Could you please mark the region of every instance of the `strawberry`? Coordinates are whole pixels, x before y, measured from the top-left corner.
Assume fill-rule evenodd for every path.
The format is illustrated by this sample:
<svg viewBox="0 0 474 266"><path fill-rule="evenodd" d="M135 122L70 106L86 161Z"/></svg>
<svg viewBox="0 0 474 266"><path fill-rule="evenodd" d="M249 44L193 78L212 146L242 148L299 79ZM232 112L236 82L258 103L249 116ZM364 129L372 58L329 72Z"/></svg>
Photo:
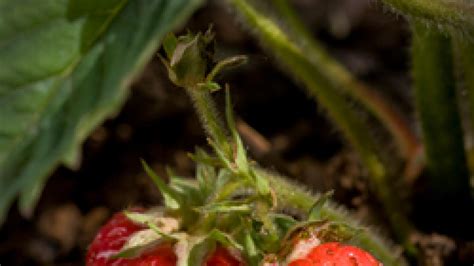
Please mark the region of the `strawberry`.
<svg viewBox="0 0 474 266"><path fill-rule="evenodd" d="M151 262L153 262L158 266L175 265L176 257L170 245L159 246L150 251L138 258L128 259L119 258L117 259L111 259L110 256L118 252L129 239L131 235L143 229L144 227L131 221L125 216L123 212L119 212L114 215L99 231L89 248L86 260L86 265L90 266L123 265L152 265ZM143 211L143 209L136 209L133 211Z"/></svg>
<svg viewBox="0 0 474 266"><path fill-rule="evenodd" d="M108 256L120 250L127 240L129 236L143 228L126 218L124 214L121 212L115 214L100 230L89 247L86 260L86 265L93 266L106 265L113 262L108 260ZM119 263L120 259L112 261Z"/></svg>
<svg viewBox="0 0 474 266"><path fill-rule="evenodd" d="M106 266L110 265L117 266L172 266L176 265L178 259L173 246L171 243L160 244L144 252L137 257L129 258L111 258L111 256L116 255L130 239L132 235L142 230L146 229L146 227L132 221L123 212L119 212L112 216L112 218L101 228L90 246L87 254L86 263L87 266ZM206 266L241 266L245 265L227 249L219 245L206 259ZM145 212L143 209L134 209L133 211L139 213Z"/></svg>
<svg viewBox="0 0 474 266"><path fill-rule="evenodd" d="M291 261L287 266L322 266L326 265L345 266L380 266L383 265L367 252L359 248L349 245L343 244L339 242L328 242L314 247L304 256Z"/></svg>

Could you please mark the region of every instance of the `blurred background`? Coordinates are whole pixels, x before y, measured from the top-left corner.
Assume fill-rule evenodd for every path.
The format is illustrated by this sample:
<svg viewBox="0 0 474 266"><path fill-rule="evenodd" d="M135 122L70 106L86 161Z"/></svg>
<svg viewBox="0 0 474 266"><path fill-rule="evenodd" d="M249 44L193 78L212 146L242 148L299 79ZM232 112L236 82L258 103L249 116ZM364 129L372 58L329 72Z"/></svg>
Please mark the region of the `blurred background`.
<svg viewBox="0 0 474 266"><path fill-rule="evenodd" d="M198 146L206 146L205 137L185 92L169 83L164 68L158 58L153 58L131 86L129 99L120 113L96 129L83 146L83 160L78 172L60 167L48 181L33 218L29 220L22 218L14 206L11 210L7 220L0 232L0 265L84 265L83 258L88 245L103 222L113 213L129 206L147 206L159 204L161 200L159 193L140 166L139 159L144 158L161 176L165 176L165 166L173 167L178 174L193 177L194 164L186 154ZM356 157L326 116L324 111L296 84L284 74L278 66L241 27L238 21L216 0L210 2L196 13L181 30L203 31L213 24L216 35L218 58L239 54L249 55L249 64L225 72L217 80L230 84L236 114L239 119L238 126L253 158L265 166L276 170L318 191L336 190L334 199L377 227L389 238L384 226L386 222L374 204L363 171ZM346 66L354 75L381 91L411 120L413 113L409 92L410 80L410 32L404 19L384 9L379 2L368 0L292 0L294 6L318 39L322 41L331 54ZM416 241L433 265L455 265L472 262L474 254L474 244L429 233ZM222 95L217 94L217 100L222 103ZM388 151L394 148L387 144Z"/></svg>

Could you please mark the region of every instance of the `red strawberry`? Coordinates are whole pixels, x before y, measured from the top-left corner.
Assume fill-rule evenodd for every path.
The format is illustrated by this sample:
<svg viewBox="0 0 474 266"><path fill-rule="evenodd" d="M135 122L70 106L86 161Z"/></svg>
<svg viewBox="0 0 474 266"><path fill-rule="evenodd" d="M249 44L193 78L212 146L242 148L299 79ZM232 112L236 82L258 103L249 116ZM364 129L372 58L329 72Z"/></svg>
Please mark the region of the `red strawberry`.
<svg viewBox="0 0 474 266"><path fill-rule="evenodd" d="M121 259L120 263L114 262L116 263L111 262L114 260L110 260L104 265L123 266L175 266L176 264L177 258L171 245L161 245L146 253L137 258L129 259Z"/></svg>
<svg viewBox="0 0 474 266"><path fill-rule="evenodd" d="M130 259L110 259L109 257L119 251L127 241L132 234L145 228L132 222L121 212L114 215L101 229L90 246L87 254L86 263L87 266L101 266L112 265L116 266L129 265L153 265L160 266L175 265L176 257L171 246L170 245L160 246L150 251L138 258ZM134 209L134 211L143 211L140 209ZM153 262L156 264L151 264Z"/></svg>
<svg viewBox="0 0 474 266"><path fill-rule="evenodd" d="M89 247L86 259L86 265L91 266L107 265L111 260L107 258L114 254L122 248L122 247L127 241L130 235L143 228L142 227L133 223L121 212L116 214L102 227ZM114 261L119 261L119 259Z"/></svg>
<svg viewBox="0 0 474 266"><path fill-rule="evenodd" d="M116 214L101 228L90 246L87 254L86 263L87 266L168 266L172 266L176 265L177 257L171 244L163 244L152 249L136 258L124 259L126 258L115 259L111 259L110 256L115 255L124 245L129 239L132 234L146 228L134 223L130 220L121 212ZM208 257L205 266L241 266L245 265L225 248L220 246ZM142 212L142 209L133 209L137 212Z"/></svg>
<svg viewBox="0 0 474 266"><path fill-rule="evenodd" d="M329 242L313 247L303 258L299 258L290 262L287 266L323 266L327 265L342 266L379 266L383 265L367 252L359 248L337 242Z"/></svg>

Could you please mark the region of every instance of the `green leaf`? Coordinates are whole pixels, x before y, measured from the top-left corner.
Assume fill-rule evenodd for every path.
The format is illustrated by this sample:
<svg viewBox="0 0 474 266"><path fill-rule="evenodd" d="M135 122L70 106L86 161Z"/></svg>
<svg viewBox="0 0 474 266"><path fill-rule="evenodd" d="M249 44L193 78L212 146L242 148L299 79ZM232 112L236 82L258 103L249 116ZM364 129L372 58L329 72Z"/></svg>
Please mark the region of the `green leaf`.
<svg viewBox="0 0 474 266"><path fill-rule="evenodd" d="M167 34L163 41L163 48L165 52L168 59L170 59L172 56L176 48L178 41L176 37L173 33L168 33L170 34Z"/></svg>
<svg viewBox="0 0 474 266"><path fill-rule="evenodd" d="M201 163L203 162L198 162L196 166L196 178L198 182L199 186L201 192L206 198L209 197L212 192L214 187L217 182L217 176L215 167L211 166L212 165ZM202 157L206 155L204 151L200 149L196 149L196 156Z"/></svg>
<svg viewBox="0 0 474 266"><path fill-rule="evenodd" d="M334 191L331 190L321 195L320 196L316 201L309 212L308 219L308 221L314 221L323 219L323 214L322 216L324 206L334 194Z"/></svg>
<svg viewBox="0 0 474 266"><path fill-rule="evenodd" d="M161 236L163 235L158 234L152 229L145 229L132 234L128 240L120 250L117 254L113 255L112 258L130 258L135 257L141 254L145 251L152 247L157 245L166 239Z"/></svg>
<svg viewBox="0 0 474 266"><path fill-rule="evenodd" d="M274 223L279 230L279 231L283 237L292 227L294 227L297 222L295 219L290 216L282 214L272 214L271 216Z"/></svg>
<svg viewBox="0 0 474 266"><path fill-rule="evenodd" d="M203 203L205 199L205 197L200 190L199 185L195 179L185 178L173 176L170 180L170 187L179 193L180 197L184 203L187 207L199 205Z"/></svg>
<svg viewBox="0 0 474 266"><path fill-rule="evenodd" d="M214 79L216 75L226 68L236 67L241 65L247 63L248 59L247 56L243 55L237 55L239 56L235 56L228 58L224 59L218 62L213 68L206 78L207 81L210 82Z"/></svg>
<svg viewBox="0 0 474 266"><path fill-rule="evenodd" d="M165 210L162 206L150 209L145 212L138 212L124 211L124 215L129 219L135 223L145 226L152 224L158 226L160 232L167 234L176 231L180 228L180 221L177 219L169 216L165 216Z"/></svg>
<svg viewBox="0 0 474 266"><path fill-rule="evenodd" d="M259 262L261 258L260 253L256 244L250 232L247 232L244 236L244 249L248 262L249 260L250 265L259 265Z"/></svg>
<svg viewBox="0 0 474 266"><path fill-rule="evenodd" d="M226 111L225 109L227 123L233 139L236 151L235 152L235 164L237 167L237 171L238 171L251 178L258 192L262 195L266 196L270 195L270 189L269 185L268 180L252 171L249 165L247 154L242 141L238 133L235 123L230 96L229 88L227 86L226 91Z"/></svg>
<svg viewBox="0 0 474 266"><path fill-rule="evenodd" d="M128 95L127 86L153 53L163 35L185 20L201 1L197 0L132 0L83 1L75 0L2 0L0 4L0 199L0 219L4 217L8 208L17 196L21 193L20 206L24 215L30 214L48 177L57 166L64 163L71 167L79 165L80 145L94 127L116 112Z"/></svg>
<svg viewBox="0 0 474 266"><path fill-rule="evenodd" d="M208 154L200 149L197 149L196 153L194 154L188 154L192 160L196 162L196 163L203 164L211 166L216 166L214 167L220 166L222 165L221 160L217 158Z"/></svg>
<svg viewBox="0 0 474 266"><path fill-rule="evenodd" d="M246 151L239 135L236 128L235 121L232 109L232 104L231 102L229 88L227 87L225 91L226 93L226 107L225 111L227 123L233 139L235 147L235 163L239 171L244 172L246 175L249 171L249 168L247 158Z"/></svg>
<svg viewBox="0 0 474 266"><path fill-rule="evenodd" d="M228 200L226 201L220 201L215 203L211 203L204 206L203 207L195 208L197 212L206 213L238 213L236 212L243 213L248 213L252 212L253 208L249 203L241 201Z"/></svg>
<svg viewBox="0 0 474 266"><path fill-rule="evenodd" d="M199 266L203 265L205 258L215 246L215 241L213 241L206 236L191 236L183 234L179 237L179 241L175 245L175 252L178 258L176 265L179 266Z"/></svg>
<svg viewBox="0 0 474 266"><path fill-rule="evenodd" d="M205 264L205 262L206 258L210 252L214 249L216 244L214 240L207 238L205 238L193 244L191 249L190 247L188 260L185 265L188 266L201 266Z"/></svg>
<svg viewBox="0 0 474 266"><path fill-rule="evenodd" d="M198 85L198 89L208 90L211 93L215 92L221 89L221 87L218 83L211 81L206 81L208 82L200 83Z"/></svg>
<svg viewBox="0 0 474 266"><path fill-rule="evenodd" d="M243 251L244 248L231 236L217 229L214 229L209 233L208 238L212 239L218 242L222 245L226 247L232 247L238 249L239 251Z"/></svg>
<svg viewBox="0 0 474 266"><path fill-rule="evenodd" d="M171 80L179 87L190 88L196 86L196 84L204 82L209 62L209 59L207 55L208 46L213 44L208 41L206 37L199 33L195 35L185 35L177 39L171 57L167 66ZM172 49L172 39L167 40L167 45L171 46L166 49ZM170 50L165 52L169 55Z"/></svg>
<svg viewBox="0 0 474 266"><path fill-rule="evenodd" d="M153 208L144 212L124 211L124 214L127 218L135 223L148 227L133 234L131 236L117 254L114 255L113 258L126 258L135 257L152 247L166 241L175 241L179 239L174 235L179 233L175 233L179 230L180 224L179 220L169 217L164 216L164 208L160 207L156 208Z"/></svg>
<svg viewBox="0 0 474 266"><path fill-rule="evenodd" d="M148 174L155 184L159 189L163 196L165 202L165 206L170 208L173 209L177 209L181 207L182 200L178 192L169 186L158 176L156 174L148 165L144 160L141 160L142 165L147 174Z"/></svg>
<svg viewBox="0 0 474 266"><path fill-rule="evenodd" d="M184 234L176 234L179 239L175 246L175 253L177 254L178 260L176 264L178 266L200 266L204 264L206 258L216 246L216 242L217 242L225 246L230 246L239 250L243 249L232 237L216 229L215 229L204 235L191 236Z"/></svg>
<svg viewBox="0 0 474 266"><path fill-rule="evenodd" d="M234 179L232 172L231 172L227 169L223 169L220 169L218 173L217 180L215 181L214 190L217 192L223 189L221 188L223 187Z"/></svg>
<svg viewBox="0 0 474 266"><path fill-rule="evenodd" d="M159 227L153 223L148 222L147 225L154 233L158 235L164 239L171 240L178 240L178 238L172 234L168 233L164 231Z"/></svg>

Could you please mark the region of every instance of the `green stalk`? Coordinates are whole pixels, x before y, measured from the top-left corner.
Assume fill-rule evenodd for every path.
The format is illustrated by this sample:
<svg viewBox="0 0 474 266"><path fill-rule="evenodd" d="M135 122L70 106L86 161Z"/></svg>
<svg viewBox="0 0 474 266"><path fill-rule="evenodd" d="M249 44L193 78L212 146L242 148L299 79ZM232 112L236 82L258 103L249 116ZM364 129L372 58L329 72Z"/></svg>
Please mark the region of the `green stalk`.
<svg viewBox="0 0 474 266"><path fill-rule="evenodd" d="M277 200L280 208L295 208L301 213L308 213L317 198L300 187L287 181L283 178L260 169L255 169L259 175L263 175L268 179L273 190L278 198ZM211 137L218 136L226 139L227 134L222 127L214 126L223 124L215 106L214 101L209 92L205 90L187 89L187 91L194 103L194 106L200 117L203 126ZM359 245L370 252L388 266L394 265L405 265L404 261L390 246L368 229L357 235ZM323 208L322 213L324 216L333 221L343 222L356 227L362 226L340 207L336 207L335 204L326 204Z"/></svg>
<svg viewBox="0 0 474 266"><path fill-rule="evenodd" d="M474 5L472 1L460 0L382 0L384 2L405 14L432 22L434 26L443 25L448 26L453 29L464 33L468 33L472 34L474 31Z"/></svg>
<svg viewBox="0 0 474 266"><path fill-rule="evenodd" d="M330 83L319 72L308 59L306 54L289 40L288 36L272 21L256 10L244 0L230 0L231 5L245 20L249 27L251 27L266 48L276 56L281 59L280 62L284 64L284 69L306 85L311 95L327 108L330 115L356 149L372 175L382 179L385 175L385 169L375 151L375 145L373 142L368 130L353 113L344 99L333 90Z"/></svg>
<svg viewBox="0 0 474 266"><path fill-rule="evenodd" d="M407 219L399 211L400 204L396 196L392 191L387 179L385 168L378 155L369 128L357 117L343 97L334 89L331 83L323 76L304 52L290 41L289 37L270 19L256 10L244 0L229 0L230 6L243 17L243 19L267 49L275 55L284 66L284 69L295 77L305 85L312 96L327 109L330 116L336 123L359 154L368 171L376 194L383 206L395 234L409 252L415 252L409 241L411 226Z"/></svg>
<svg viewBox="0 0 474 266"><path fill-rule="evenodd" d="M468 102L470 113L470 120L471 134L474 134L474 70L474 43L466 41L459 37L455 38L455 51L457 51L457 56L456 58L460 60L460 66L463 76L464 80L464 88L466 89L468 98ZM470 155L468 159L471 173L474 173L474 161L473 159L474 155L472 151L474 148L470 147ZM472 135L470 139L473 139Z"/></svg>
<svg viewBox="0 0 474 266"><path fill-rule="evenodd" d="M319 72L336 87L342 89L360 102L374 115L379 119L392 135L397 143L397 147L404 158L411 161L416 155L419 143L416 137L406 121L396 109L379 94L365 84L356 79L346 68L331 57L324 48L323 45L313 38L311 33L296 14L293 8L289 5L288 0L273 0L275 6L279 12L278 20L284 20L288 25L286 31L310 59Z"/></svg>
<svg viewBox="0 0 474 266"><path fill-rule="evenodd" d="M233 154L232 149L229 144L229 135L225 128L224 124L218 114L219 114L215 105L215 103L209 91L205 89L197 88L186 88L186 90L193 103L198 115L202 125L207 133L211 138L211 140L217 142L216 144L223 149L226 154L227 158L232 158Z"/></svg>
<svg viewBox="0 0 474 266"><path fill-rule="evenodd" d="M462 215L453 209L453 204L466 207L470 206L469 176L467 166L464 147L462 126L456 96L455 80L453 70L453 61L451 41L449 37L431 28L427 28L425 24L418 20L412 20L413 34L413 71L415 86L415 99L421 125L426 158L427 168L429 175L427 182L427 193L430 199L430 204L437 204L439 208L433 209L432 217L439 217L439 211L443 210L443 219L450 223L454 219L461 219Z"/></svg>

